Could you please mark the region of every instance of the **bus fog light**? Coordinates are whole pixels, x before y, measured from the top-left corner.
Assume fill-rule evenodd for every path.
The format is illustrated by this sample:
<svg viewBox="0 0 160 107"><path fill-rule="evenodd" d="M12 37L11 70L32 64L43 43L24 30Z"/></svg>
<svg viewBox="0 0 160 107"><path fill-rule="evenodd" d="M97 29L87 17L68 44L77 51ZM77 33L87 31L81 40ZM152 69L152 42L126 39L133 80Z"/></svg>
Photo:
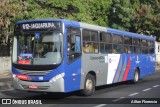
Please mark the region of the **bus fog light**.
<svg viewBox="0 0 160 107"><path fill-rule="evenodd" d="M53 77L49 82L52 82L50 83L57 81L59 79L64 77L65 75L65 73L60 73L62 74L59 74Z"/></svg>

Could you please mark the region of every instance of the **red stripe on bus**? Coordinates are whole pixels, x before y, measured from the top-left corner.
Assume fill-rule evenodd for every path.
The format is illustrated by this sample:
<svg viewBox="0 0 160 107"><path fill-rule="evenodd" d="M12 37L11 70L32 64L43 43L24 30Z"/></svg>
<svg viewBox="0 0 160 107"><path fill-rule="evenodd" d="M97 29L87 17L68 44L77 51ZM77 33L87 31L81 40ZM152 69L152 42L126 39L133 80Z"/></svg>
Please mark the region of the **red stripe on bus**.
<svg viewBox="0 0 160 107"><path fill-rule="evenodd" d="M123 81L127 81L125 80L127 79L130 68L130 63L131 61L129 57L128 62L125 72L123 79Z"/></svg>

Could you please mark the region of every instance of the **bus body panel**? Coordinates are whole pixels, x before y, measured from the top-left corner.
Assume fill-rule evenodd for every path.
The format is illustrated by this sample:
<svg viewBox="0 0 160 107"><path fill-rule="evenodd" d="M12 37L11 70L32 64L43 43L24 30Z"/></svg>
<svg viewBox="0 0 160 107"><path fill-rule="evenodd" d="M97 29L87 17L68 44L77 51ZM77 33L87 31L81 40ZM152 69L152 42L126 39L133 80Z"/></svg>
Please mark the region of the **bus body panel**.
<svg viewBox="0 0 160 107"><path fill-rule="evenodd" d="M96 86L98 86L106 84L107 78L107 69L108 67L106 65L107 62L104 61L107 55L99 54L94 54L90 53L86 54L87 53L82 52L82 69L81 84L81 88L82 90L84 88L84 84L86 76L89 72L94 72L96 76L95 79L96 77ZM83 29L88 29L94 31L99 31L106 32L107 28L99 26L97 26L93 25L80 22L80 27ZM82 43L83 45L83 42Z"/></svg>
<svg viewBox="0 0 160 107"><path fill-rule="evenodd" d="M81 58L78 58L77 60L72 63L68 65L64 66L65 67L64 72L65 70L65 77L64 78L65 82L64 86L65 88L65 92L68 92L73 91L80 90L81 75Z"/></svg>
<svg viewBox="0 0 160 107"><path fill-rule="evenodd" d="M153 74L155 71L155 55L146 55L148 54L144 55L138 54L136 55L130 54L130 58L131 62L130 65L130 69L128 73L128 76L126 80L132 80L134 77L134 72L137 68L139 70L140 74L140 78L141 78L150 74Z"/></svg>
<svg viewBox="0 0 160 107"><path fill-rule="evenodd" d="M73 91L80 90L81 74L81 56L74 60L73 62L69 63L68 62L67 47L68 49L67 45L68 47L67 42L67 35L68 29L69 27L80 28L80 26L78 22L73 21L63 20L64 26L64 57L63 61L64 59L62 66L63 64L63 70L65 73L64 82L65 92L69 92Z"/></svg>
<svg viewBox="0 0 160 107"><path fill-rule="evenodd" d="M82 57L82 76L81 83L84 83L86 75L89 73L87 72L94 72L96 75L96 86L102 85L106 84L107 80L107 73L108 69L107 71L108 67L107 62L105 62L105 59L107 55L91 54L84 54L83 52ZM81 88L83 88L83 86L85 85L81 84Z"/></svg>

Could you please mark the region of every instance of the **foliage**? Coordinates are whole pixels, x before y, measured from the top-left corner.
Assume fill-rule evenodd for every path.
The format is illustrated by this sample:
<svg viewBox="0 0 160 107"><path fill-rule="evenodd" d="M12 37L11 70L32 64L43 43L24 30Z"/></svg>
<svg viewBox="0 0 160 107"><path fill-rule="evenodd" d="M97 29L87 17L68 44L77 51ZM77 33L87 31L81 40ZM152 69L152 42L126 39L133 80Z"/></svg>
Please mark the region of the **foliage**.
<svg viewBox="0 0 160 107"><path fill-rule="evenodd" d="M36 0L36 4L37 3L42 7L48 7L48 9L52 10L52 15L53 13L55 14L50 17L63 18L73 20L95 24L105 26L109 23L108 22L109 9L111 5L111 0L106 1L102 0L96 1L98 0L40 0Z"/></svg>
<svg viewBox="0 0 160 107"><path fill-rule="evenodd" d="M110 26L113 28L124 30L130 31L129 30L131 26L132 17L134 12L134 8L131 3L130 0L113 0L113 3L111 7L112 7L110 10L110 19L109 17L110 22Z"/></svg>
<svg viewBox="0 0 160 107"><path fill-rule="evenodd" d="M154 35L158 38L156 39L159 40L160 28L160 23L159 25L160 21L160 0L154 0L150 1L146 0L142 0L141 3L141 4L140 8L137 9L134 15L134 23L137 23L134 26L134 27L136 31L136 32L145 34L150 35Z"/></svg>
<svg viewBox="0 0 160 107"><path fill-rule="evenodd" d="M0 3L0 37L1 39L0 44L3 44L1 43L5 44L4 37L9 35L11 28L13 28L11 24L13 17L14 17L18 14L20 16L24 15L23 14L24 11L25 13L26 8L23 1L19 0L21 1L17 0L1 0Z"/></svg>

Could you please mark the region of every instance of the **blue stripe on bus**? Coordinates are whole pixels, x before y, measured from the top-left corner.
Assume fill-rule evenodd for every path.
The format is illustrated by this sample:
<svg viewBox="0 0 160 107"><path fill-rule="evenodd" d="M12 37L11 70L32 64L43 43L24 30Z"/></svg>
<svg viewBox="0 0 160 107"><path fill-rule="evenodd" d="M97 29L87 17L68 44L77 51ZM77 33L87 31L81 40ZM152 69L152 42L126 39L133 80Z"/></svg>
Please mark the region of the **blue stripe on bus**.
<svg viewBox="0 0 160 107"><path fill-rule="evenodd" d="M119 75L121 71L122 67L122 56L120 54L120 58L119 61L115 75L112 83L116 83L118 81Z"/></svg>

